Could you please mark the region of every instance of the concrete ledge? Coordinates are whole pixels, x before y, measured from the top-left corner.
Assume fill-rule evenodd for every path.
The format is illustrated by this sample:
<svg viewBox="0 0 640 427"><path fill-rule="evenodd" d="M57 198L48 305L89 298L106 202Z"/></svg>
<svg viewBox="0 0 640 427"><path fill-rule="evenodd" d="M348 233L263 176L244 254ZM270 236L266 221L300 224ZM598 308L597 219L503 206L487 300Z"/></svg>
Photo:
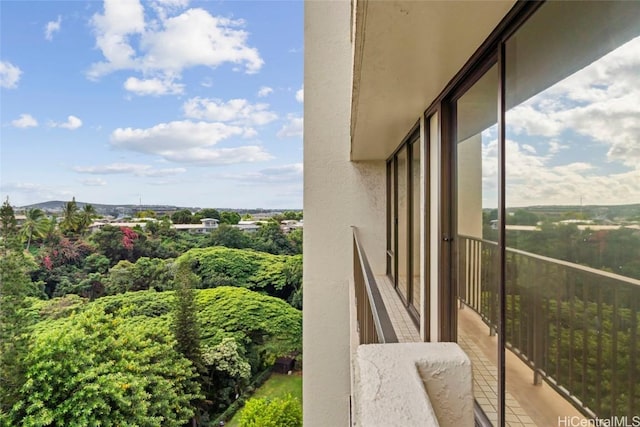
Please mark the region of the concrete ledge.
<svg viewBox="0 0 640 427"><path fill-rule="evenodd" d="M358 347L355 360L354 393L354 425L365 427L455 426L459 427L474 426L473 411L472 373L470 360L456 343L403 343L401 344L381 344L363 345Z"/></svg>

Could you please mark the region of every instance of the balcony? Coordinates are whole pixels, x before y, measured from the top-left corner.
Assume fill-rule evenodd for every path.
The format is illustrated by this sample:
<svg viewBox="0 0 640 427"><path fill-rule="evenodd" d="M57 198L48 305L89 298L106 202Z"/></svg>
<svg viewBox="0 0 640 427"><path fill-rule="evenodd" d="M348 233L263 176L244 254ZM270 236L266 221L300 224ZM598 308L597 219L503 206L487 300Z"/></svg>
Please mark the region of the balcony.
<svg viewBox="0 0 640 427"><path fill-rule="evenodd" d="M473 426L473 406L471 361L457 343L420 343L418 334L406 311L395 305L399 300L387 283L379 288L354 228L354 276L352 298L356 309L352 318L354 334L351 425L364 427L397 425L448 426Z"/></svg>
<svg viewBox="0 0 640 427"><path fill-rule="evenodd" d="M631 419L638 408L640 387L637 383L638 337L638 303L640 299L640 281L571 263L511 249L506 249L506 373L507 379L505 424L509 426L557 425L559 417L603 418L626 415ZM374 413L410 414L428 419L435 425L446 425L447 417L438 416L438 395L429 391L429 376L415 376L416 359L426 360L436 347L434 343L407 344L420 342L419 333L387 276L374 277L354 231L354 289L359 345L355 352L354 409L354 425L385 425L361 423L364 409ZM497 372L498 266L493 261L497 245L493 242L459 235L458 250L459 305L457 310L458 344L473 365L472 394L490 422L497 426ZM358 402L358 396L371 396L360 384L363 372L378 385L388 381L387 387L398 387L396 399L386 398L381 410L379 400L368 407ZM377 346L390 349L368 370L358 368L373 355L362 350L372 343L388 343ZM417 402L408 392L417 382L417 377L424 387ZM465 375L448 371L448 381L455 382ZM394 357L398 361L391 370L385 368ZM375 406L384 413L372 412ZM386 375L394 380L380 379Z"/></svg>
<svg viewBox="0 0 640 427"><path fill-rule="evenodd" d="M587 418L637 415L640 387L638 383L638 303L640 299L640 281L634 279L568 262L507 248L505 255L506 342L507 346L507 390L512 393L511 402L519 402L522 409L538 425L557 424L558 416L580 415ZM495 242L459 235L458 267L460 312L459 319L459 342L472 359L484 356L495 365L495 332L497 328L498 287ZM495 395L495 387L485 388L490 398ZM560 400L572 404L558 406ZM489 378L491 385L497 382Z"/></svg>

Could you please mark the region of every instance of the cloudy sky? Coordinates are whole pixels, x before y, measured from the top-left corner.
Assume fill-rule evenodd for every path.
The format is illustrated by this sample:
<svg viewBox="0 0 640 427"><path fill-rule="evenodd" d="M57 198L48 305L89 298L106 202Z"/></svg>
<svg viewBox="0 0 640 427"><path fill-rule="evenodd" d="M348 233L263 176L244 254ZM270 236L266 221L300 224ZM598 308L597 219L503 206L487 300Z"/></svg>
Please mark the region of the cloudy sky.
<svg viewBox="0 0 640 427"><path fill-rule="evenodd" d="M559 205L597 205L640 203L640 37L636 37L506 112L506 206ZM483 207L497 207L497 127L493 126L483 132Z"/></svg>
<svg viewBox="0 0 640 427"><path fill-rule="evenodd" d="M83 202L123 204L170 204L186 206L248 208L302 208L303 3L299 1L263 1L107 0L103 1L1 1L0 6L0 194L17 206L49 200L69 200L73 196Z"/></svg>

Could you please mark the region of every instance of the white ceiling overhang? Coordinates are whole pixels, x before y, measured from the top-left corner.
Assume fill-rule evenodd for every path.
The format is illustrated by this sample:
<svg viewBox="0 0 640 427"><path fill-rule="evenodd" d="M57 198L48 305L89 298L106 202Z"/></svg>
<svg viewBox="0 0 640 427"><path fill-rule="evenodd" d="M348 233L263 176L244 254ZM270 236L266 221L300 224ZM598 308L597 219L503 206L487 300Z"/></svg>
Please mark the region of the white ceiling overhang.
<svg viewBox="0 0 640 427"><path fill-rule="evenodd" d="M355 0L354 65L351 124L351 160L375 160L386 159L399 144L424 111L468 60L513 6L514 1L395 1Z"/></svg>

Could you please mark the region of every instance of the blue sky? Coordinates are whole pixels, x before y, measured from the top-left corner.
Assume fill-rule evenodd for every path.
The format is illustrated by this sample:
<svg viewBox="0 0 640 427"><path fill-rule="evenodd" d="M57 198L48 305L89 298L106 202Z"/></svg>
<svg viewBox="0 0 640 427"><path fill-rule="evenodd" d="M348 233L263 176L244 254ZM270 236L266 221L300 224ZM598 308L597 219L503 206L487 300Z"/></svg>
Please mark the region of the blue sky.
<svg viewBox="0 0 640 427"><path fill-rule="evenodd" d="M302 208L303 10L303 1L215 1L201 2L185 0L125 1L0 1L0 194L16 206L49 200L76 200L95 203L132 204L171 204L184 206L250 208Z"/></svg>

